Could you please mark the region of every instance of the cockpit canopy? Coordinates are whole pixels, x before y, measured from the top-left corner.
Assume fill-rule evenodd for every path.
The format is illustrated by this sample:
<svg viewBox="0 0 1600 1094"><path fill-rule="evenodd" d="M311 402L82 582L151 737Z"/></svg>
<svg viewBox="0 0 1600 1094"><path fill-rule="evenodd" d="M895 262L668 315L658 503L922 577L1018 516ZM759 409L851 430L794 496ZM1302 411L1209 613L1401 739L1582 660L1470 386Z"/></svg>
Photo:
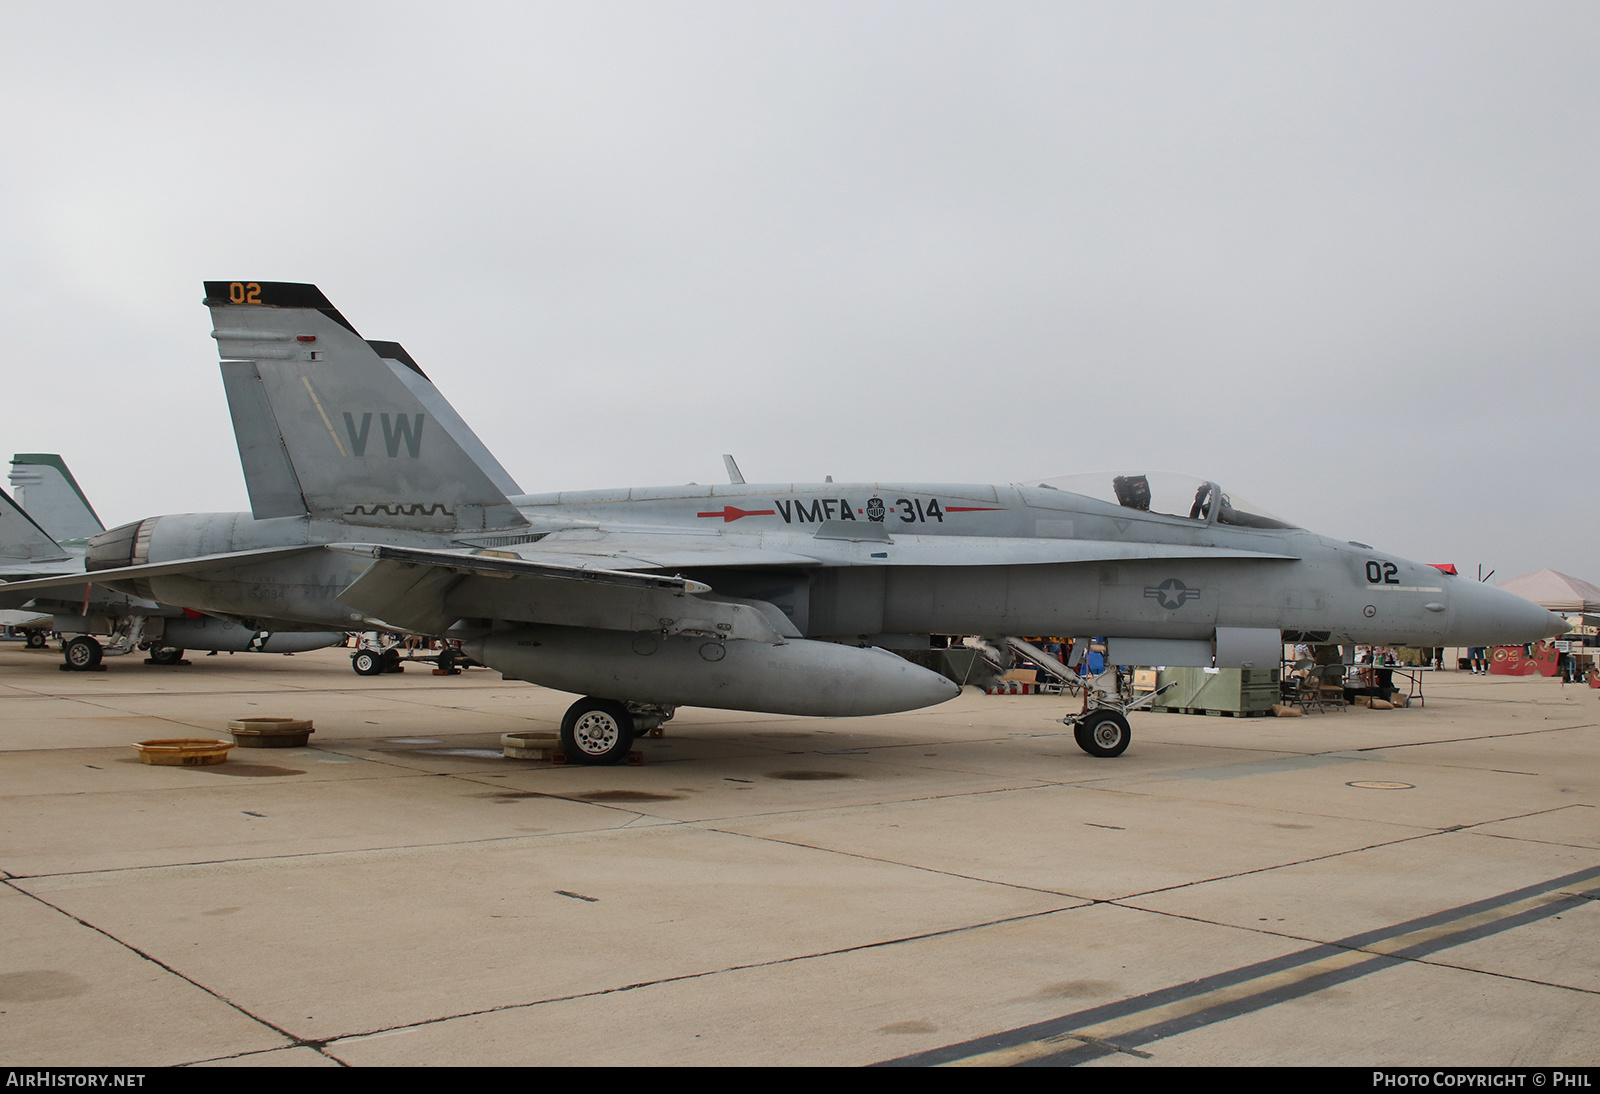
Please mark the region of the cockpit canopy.
<svg viewBox="0 0 1600 1094"><path fill-rule="evenodd" d="M1259 529L1292 529L1296 526L1233 493L1222 491L1217 484L1191 475L1172 472L1151 472L1138 474L1092 473L1050 478L1036 482L1039 487L1070 492L1127 508L1179 517L1200 522Z"/></svg>

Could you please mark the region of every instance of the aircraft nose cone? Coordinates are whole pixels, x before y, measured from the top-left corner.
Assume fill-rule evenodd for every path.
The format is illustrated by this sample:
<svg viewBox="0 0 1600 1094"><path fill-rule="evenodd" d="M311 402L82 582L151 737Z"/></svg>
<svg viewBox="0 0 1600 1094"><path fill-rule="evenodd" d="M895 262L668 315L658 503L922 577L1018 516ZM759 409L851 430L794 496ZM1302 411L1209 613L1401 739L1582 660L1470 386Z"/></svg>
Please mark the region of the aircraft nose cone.
<svg viewBox="0 0 1600 1094"><path fill-rule="evenodd" d="M1544 637L1554 638L1568 633L1572 628L1571 624L1563 617L1553 612L1547 612L1549 625Z"/></svg>

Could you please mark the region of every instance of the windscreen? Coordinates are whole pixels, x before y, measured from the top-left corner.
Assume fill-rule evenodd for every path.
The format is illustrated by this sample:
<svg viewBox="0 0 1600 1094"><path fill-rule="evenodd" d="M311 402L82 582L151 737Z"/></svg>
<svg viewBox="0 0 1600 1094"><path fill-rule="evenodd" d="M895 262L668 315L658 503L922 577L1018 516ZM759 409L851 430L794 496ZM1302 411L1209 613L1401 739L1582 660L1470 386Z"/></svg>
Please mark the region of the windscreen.
<svg viewBox="0 0 1600 1094"><path fill-rule="evenodd" d="M1215 519L1216 523L1238 527L1269 529L1288 529L1298 527L1233 492L1222 490L1213 482L1185 473L1155 471L1119 474L1114 472L1080 474L1039 479L1026 484L1072 492L1123 507L1205 522Z"/></svg>

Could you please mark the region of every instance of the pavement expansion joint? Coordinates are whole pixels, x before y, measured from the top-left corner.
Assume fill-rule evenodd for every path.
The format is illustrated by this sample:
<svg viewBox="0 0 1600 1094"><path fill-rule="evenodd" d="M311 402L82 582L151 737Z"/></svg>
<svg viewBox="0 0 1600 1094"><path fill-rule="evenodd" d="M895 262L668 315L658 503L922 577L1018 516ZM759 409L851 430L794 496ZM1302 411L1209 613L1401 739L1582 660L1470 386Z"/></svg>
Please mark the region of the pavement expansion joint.
<svg viewBox="0 0 1600 1094"><path fill-rule="evenodd" d="M1392 839L1308 857L1235 872L1190 880L1124 895L1111 899L1118 900L1130 900L1162 893L1172 892L1216 882L1270 873L1284 869L1390 847L1438 835L1438 830L1429 830ZM1202 919L1195 919L1199 922L1208 922Z"/></svg>
<svg viewBox="0 0 1600 1094"><path fill-rule="evenodd" d="M1377 752L1396 749L1421 749L1438 745L1468 743L1479 741L1526 737L1583 729L1595 728L1599 723L1582 723L1577 725L1553 727L1542 726L1525 730L1509 731L1468 736L1432 739L1399 741L1388 744L1362 746L1347 750L1353 752Z"/></svg>
<svg viewBox="0 0 1600 1094"><path fill-rule="evenodd" d="M762 810L740 813L725 813L715 817L683 822L707 826L738 821L789 816L814 817L839 816L851 813L872 812L882 807L880 803L843 805L823 809L800 807L789 809ZM1061 787L1078 788L1078 784L1030 780L1025 784L974 790L962 790L945 793L932 793L892 799L888 804L899 805L967 799ZM580 798L567 799L587 804L599 804ZM752 783L752 780L726 779L735 783ZM1101 789L1094 787L1082 787L1086 789ZM736 832L728 834L745 835Z"/></svg>
<svg viewBox="0 0 1600 1094"><path fill-rule="evenodd" d="M341 1067L352 1066L347 1062L340 1059L326 1049L327 1041L292 1038L290 1044L261 1049L257 1049L187 1061L173 1066L183 1068L214 1064L230 1061L249 1061L254 1057L265 1056L294 1048L309 1048Z"/></svg>
<svg viewBox="0 0 1600 1094"><path fill-rule="evenodd" d="M72 878L88 880L100 876L125 875L250 864L289 864L309 860L335 858L341 856L371 856L384 857L411 852L428 852L447 848L480 846L521 841L533 841L570 836L598 834L593 832L555 832L551 833L520 833L443 841L436 843L392 844L363 848L344 848L331 850L248 856L239 856L234 858L100 868L80 871L65 871L43 874L16 874L7 877L20 881L37 881ZM601 833L624 831L629 826L625 824L597 831Z"/></svg>
<svg viewBox="0 0 1600 1094"><path fill-rule="evenodd" d="M323 1044L329 1045L435 1025L449 1021L605 996L753 970L771 968L880 949L951 936L1047 917L1069 909L1047 909L886 939L881 939L854 945L733 965L532 1000L481 1008L351 1033L325 1037Z"/></svg>
<svg viewBox="0 0 1600 1094"><path fill-rule="evenodd" d="M1576 808L1589 809L1595 807L1587 803L1573 802L1558 806L1495 818L1492 818L1439 830L1445 832L1469 830L1485 826L1557 813Z"/></svg>
<svg viewBox="0 0 1600 1094"><path fill-rule="evenodd" d="M7 886L13 890L31 899L88 930L92 931L208 995L252 1021L293 1042L299 1040L292 1033L253 1013L243 1006L207 985L107 930L78 916L43 898L17 886Z"/></svg>
<svg viewBox="0 0 1600 1094"><path fill-rule="evenodd" d="M998 887L1006 889L1062 898L1076 902L1070 907L1081 907L1090 904L1107 902L1094 898L1066 892L934 868L925 865L791 840L719 828L715 825L726 822L720 819L715 822L696 822L696 827L726 835L749 839L863 861L882 864L933 875Z"/></svg>

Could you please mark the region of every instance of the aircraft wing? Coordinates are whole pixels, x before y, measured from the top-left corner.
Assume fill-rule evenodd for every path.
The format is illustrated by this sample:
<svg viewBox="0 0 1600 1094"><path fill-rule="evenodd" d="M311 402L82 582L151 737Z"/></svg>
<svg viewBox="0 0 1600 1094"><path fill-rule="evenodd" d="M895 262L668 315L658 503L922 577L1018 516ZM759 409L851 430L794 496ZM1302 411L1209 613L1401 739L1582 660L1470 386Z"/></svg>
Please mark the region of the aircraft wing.
<svg viewBox="0 0 1600 1094"><path fill-rule="evenodd" d="M166 562L91 571L78 570L58 576L0 583L0 595L13 600L12 594L90 584L111 584L144 578L175 574L198 573L284 558L292 555L324 550L323 544L303 545L259 549L204 556Z"/></svg>
<svg viewBox="0 0 1600 1094"><path fill-rule="evenodd" d="M337 598L365 616L404 630L438 635L462 618L504 619L578 627L775 641L800 634L774 605L737 598L709 596L710 586L683 577L605 569L548 559L533 561L506 552L470 553L368 545L338 545L331 549L374 559L373 564Z"/></svg>
<svg viewBox="0 0 1600 1094"><path fill-rule="evenodd" d="M5 575L0 581L0 587L4 587L4 582L19 582L37 579L51 579L63 576L77 576L81 582L82 571L80 558L67 558L42 562L0 559L0 574Z"/></svg>
<svg viewBox="0 0 1600 1094"><path fill-rule="evenodd" d="M734 538L712 533L639 532L583 529L554 533L536 542L495 549L530 561L577 568L599 567L622 571L641 570L681 570L691 568L756 568L769 567L802 568L824 565L825 559L807 548L806 538L779 543L757 536Z"/></svg>

